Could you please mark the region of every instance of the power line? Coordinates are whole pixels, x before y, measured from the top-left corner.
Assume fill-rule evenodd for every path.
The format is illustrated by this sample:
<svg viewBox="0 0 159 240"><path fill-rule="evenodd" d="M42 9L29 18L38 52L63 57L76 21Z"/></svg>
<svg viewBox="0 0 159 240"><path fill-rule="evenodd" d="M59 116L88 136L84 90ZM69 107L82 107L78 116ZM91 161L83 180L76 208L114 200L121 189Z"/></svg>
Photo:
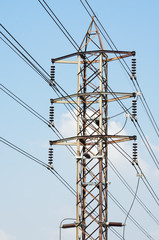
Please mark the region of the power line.
<svg viewBox="0 0 159 240"><path fill-rule="evenodd" d="M1 24L1 26L10 37L19 45L22 50L24 50L25 53L38 65L38 68L39 66L44 73L45 71L46 76L47 74L49 78L50 76L49 75L43 67L35 60L31 54L29 54L29 52L19 43L7 29ZM3 33L2 35L4 36Z"/></svg>
<svg viewBox="0 0 159 240"><path fill-rule="evenodd" d="M9 147L20 153L33 161L46 168L47 169L58 178L61 183L74 195L76 196L75 192L72 187L68 184L66 180L64 180L60 174L55 170L50 168L50 165L49 165L45 163L39 159L35 157L27 152L18 147L7 140L1 137L0 136L0 141Z"/></svg>
<svg viewBox="0 0 159 240"><path fill-rule="evenodd" d="M154 238L153 239L151 235L150 237L150 234L136 221L129 213L128 217L144 235L148 238L152 240L156 240ZM126 216L128 212L126 210L113 195L108 191L108 195L110 198L119 208Z"/></svg>
<svg viewBox="0 0 159 240"><path fill-rule="evenodd" d="M23 107L28 111L31 113L44 123L48 125L49 124L50 124L48 120L47 120L41 115L28 105L14 94L8 89L3 85L0 83L0 89L10 97Z"/></svg>
<svg viewBox="0 0 159 240"><path fill-rule="evenodd" d="M159 137L159 128L155 119L150 109L146 100L139 84L136 77L135 76L135 81L134 80L131 76L131 70L127 64L125 60L126 59L119 59L119 61L126 72L132 81L135 88L137 90L135 83L136 81L137 87L138 85L139 91L143 94L140 96L139 97L145 110L152 125L158 137ZM102 29L102 30L101 30L99 26L97 25L100 31L100 32L112 50L114 49L112 48L114 47L118 52L118 50L116 46L109 35L104 27L97 16L96 15L91 6L88 2L89 1L85 0L86 3L94 16L97 20ZM80 1L89 15L91 17L92 17L88 9L84 3L80 0ZM103 30L104 32L110 41L111 45L105 36L102 31ZM111 44L112 44L114 46L112 47ZM117 56L116 53L115 55ZM123 64L122 62L123 60ZM143 101L142 99L143 97Z"/></svg>
<svg viewBox="0 0 159 240"><path fill-rule="evenodd" d="M56 85L67 95L65 96L69 96L61 86L56 82L55 81L55 86L51 83L50 79L50 75L45 71L41 65L37 63L37 62L28 52L25 48L23 48L26 54L27 53L31 59L36 63L34 64L33 64L30 59L25 56L8 38L2 33L1 33L4 38L11 44L11 46L3 39L1 38L5 44L6 44L23 60L36 72L51 86L55 93L59 96L59 94L66 99L66 98L59 90L56 86ZM8 34L14 39L15 39L16 43L20 46L22 45L7 31ZM71 110L75 109L76 108L72 105L70 106L69 106ZM74 117L70 111L68 107L66 104L64 104L67 109L71 114ZM41 70L43 71L48 75L46 76L43 72L42 74ZM75 102L72 98L70 99L74 102ZM35 65L35 64L38 64L38 66ZM13 48L14 46L15 50ZM40 67L40 69L38 68Z"/></svg>
<svg viewBox="0 0 159 240"><path fill-rule="evenodd" d="M56 136L60 139L61 136L63 138L62 134L61 134L55 126L56 125L52 125L49 121L36 111L23 101L7 88L3 85L0 82L0 89L10 97L23 107L32 114L40 120L45 124L50 127L52 131L56 134ZM70 146L67 146L66 144L66 146L70 152L74 155L75 153L74 149Z"/></svg>
<svg viewBox="0 0 159 240"><path fill-rule="evenodd" d="M156 157L150 146L150 145L147 140L145 136L145 134L143 138L141 134L140 136L141 136L144 143L150 155L158 169L159 169L159 162ZM59 23L60 23L60 26L61 24L68 35L68 31L64 27L57 17L55 18L57 18ZM70 96L62 89L60 85L56 83L61 90L65 92L64 93L68 96ZM53 14L52 10L49 8L50 9L52 14ZM69 33L69 37L71 36ZM118 101L118 103L120 102L122 101ZM125 106L122 104L121 102L122 106ZM39 0L37 1L41 2ZM46 4L46 3L44 0L45 4ZM57 89L56 89L56 90L60 91ZM66 105L67 109L68 109L68 108ZM148 146L146 144L147 142ZM49 12L48 14L50 15ZM71 100L73 100L72 98ZM145 138L145 142L144 140ZM88 2L87 3L88 5ZM141 128L140 129L141 131Z"/></svg>
<svg viewBox="0 0 159 240"><path fill-rule="evenodd" d="M130 212L133 206L136 199L139 186L140 181L140 177L142 176L138 176L138 179L136 189L133 200L131 204L130 208L127 214L124 222L123 233L123 240L125 239L125 226L128 218L130 214Z"/></svg>
<svg viewBox="0 0 159 240"><path fill-rule="evenodd" d="M59 95L59 93L62 97L66 98L65 97L59 90L56 86L52 85L52 84L49 78L42 73L38 67L34 64L19 50L5 35L1 33L5 38L13 47L10 46L5 40L1 38L4 43L8 46L23 60L36 72L49 84L57 95L58 97ZM25 49L25 52L30 55L32 59L35 63L37 62ZM72 113L70 111L67 105L65 104L64 104L67 109L73 117L74 117ZM55 84L68 95L67 94L63 89L58 83ZM39 64L37 65L40 66L41 69L43 69ZM14 47L16 50L16 51L12 48ZM47 73L47 74L49 77L51 76ZM19 45L21 46L22 45L18 43L18 45ZM71 106L69 106L71 109L72 110ZM18 42L17 39L16 42ZM14 40L14 37L13 38Z"/></svg>
<svg viewBox="0 0 159 240"><path fill-rule="evenodd" d="M23 150L10 142L5 139L1 137L0 136L0 141L11 148L25 156L29 158L35 162L46 168L49 166L37 158Z"/></svg>
<svg viewBox="0 0 159 240"><path fill-rule="evenodd" d="M121 101L120 101L122 105L120 106L126 111L127 110L128 111L127 107L126 109L125 107L122 103ZM117 98L116 94L115 93L114 94L112 90L109 86L110 90L111 91L112 91L112 95ZM64 92L67 96L69 96L64 90L60 87ZM63 93L62 95L60 91L60 93L63 97ZM29 59L27 58L26 58L27 60ZM98 74L97 71L96 74ZM23 56L25 57L24 54ZM34 65L33 64L33 66L34 66ZM45 77L44 76L44 78L45 78ZM48 79L47 78L47 80L48 80ZM59 86L59 85L58 84L58 86ZM54 88L54 90L55 90L55 89ZM118 102L118 99L117 100ZM66 105L66 107L67 107L67 106ZM73 107L74 107L74 106L73 105ZM70 112L70 111L69 110L69 112ZM119 151L119 150L118 149L118 151Z"/></svg>
<svg viewBox="0 0 159 240"><path fill-rule="evenodd" d="M123 131L126 126L127 122L127 116L124 122L123 126L119 131L112 135L115 135L113 136L117 135Z"/></svg>
<svg viewBox="0 0 159 240"><path fill-rule="evenodd" d="M111 89L110 88L110 90L111 90ZM67 94L67 93L66 92L66 94ZM124 110L125 110L125 109L124 108ZM119 150L118 149L118 151L119 151Z"/></svg>
<svg viewBox="0 0 159 240"><path fill-rule="evenodd" d="M46 2L46 1L43 0L44 4L39 0L38 0L39 2L48 14L56 24L65 36L76 50L80 49L79 48L79 47L75 41L72 37L68 32L66 29L57 17L53 12ZM52 13L53 15L53 16L51 15ZM56 20L54 18L55 16ZM45 3L45 7L44 5Z"/></svg>
<svg viewBox="0 0 159 240"><path fill-rule="evenodd" d="M117 232L114 228L110 227L109 230L113 232L119 239L123 240L123 239L122 235Z"/></svg>
<svg viewBox="0 0 159 240"><path fill-rule="evenodd" d="M0 83L1 88L0 89L3 91L12 98L25 108L27 110L30 112L40 120L48 126L50 126L50 122L41 115L38 113L32 108L19 98L3 85ZM118 176L120 180L121 178L122 177L113 164L109 161L109 163L108 163L112 169L115 173L119 173L116 175ZM58 137L59 137L59 134L63 139L63 137L56 127L54 126L55 127L51 128ZM159 224L158 220L153 216L149 209L148 210L146 206L145 205L144 208L147 212L147 213L151 213L151 215L150 215L156 222L157 223ZM130 186L125 185L126 181L123 181L123 177L122 180L123 184L127 187L130 192L132 193L132 189L130 187ZM74 149L70 146L69 150L71 150L71 152L74 156L75 152ZM138 202L141 203L141 200ZM143 207L143 202L142 205ZM129 190L131 189L131 191ZM146 210L145 208L146 207Z"/></svg>
<svg viewBox="0 0 159 240"><path fill-rule="evenodd" d="M134 197L135 193L133 190L124 178L117 169L114 165L110 159L108 159L108 164L109 166L120 180L123 184ZM159 221L152 213L143 202L137 195L136 198L136 199L138 202L147 213L159 226Z"/></svg>
<svg viewBox="0 0 159 240"><path fill-rule="evenodd" d="M45 76L27 57L12 43L11 42L4 34L2 34L9 42L18 52L18 56L22 56L21 58L26 62L27 60L28 65L32 67L33 67L34 70L39 73L39 74L50 86L50 79ZM77 106L77 103L72 99L70 95L68 95L66 91L56 82L56 84L64 93L68 97L70 97L71 101L73 101ZM66 99L66 97L59 91L57 87L51 85L51 86L58 96L57 90L58 91L60 95ZM37 64L37 62L28 52L27 50L22 47L26 53L30 56L33 61ZM12 37L20 47L22 45L6 30L9 35L12 36ZM91 69L94 73L92 74L95 74L95 77L99 75L98 71L93 71L95 70ZM69 107L71 108L72 111L71 105L74 109L76 109L73 104L70 103ZM109 92L111 92L113 96L117 98L117 96L113 92L112 90ZM121 103L122 108L124 109L126 107ZM42 69L43 71L43 69L39 63L38 66ZM9 47L11 46L9 45L2 39ZM50 78L50 75L44 70L47 74ZM15 52L13 48L11 48L14 52ZM87 64L90 65L91 65L91 63ZM68 109L67 105L66 108ZM108 88L112 89L110 87ZM70 112L69 109L68 111ZM20 52L20 55L19 54Z"/></svg>
<svg viewBox="0 0 159 240"><path fill-rule="evenodd" d="M25 156L35 162L46 168L51 171L51 172L71 193L75 196L76 196L76 192L66 180L55 170L50 168L50 166L46 164L37 158L30 154L13 144L7 140L1 137L0 136L0 141L11 148ZM130 215L128 216L133 223L150 239L154 240L142 226ZM110 197L121 210L126 214L128 213L122 206L109 191L108 193Z"/></svg>
<svg viewBox="0 0 159 240"><path fill-rule="evenodd" d="M139 172L137 168L139 168L140 172L143 176L142 180L144 183L146 187L157 204L158 206L159 204L159 199L156 193L153 189L149 182L148 181L145 175L139 165L139 163L137 163L135 167L135 165L133 165L138 175L139 173ZM114 142L114 144L112 144L113 147L125 157L123 158L126 158L131 164L133 163L133 159L132 158L123 148L119 146L120 145Z"/></svg>
<svg viewBox="0 0 159 240"><path fill-rule="evenodd" d="M32 61L28 59L30 58L28 58L13 44L1 31L2 36L10 43L12 47L14 47L18 54L18 56L21 55L21 57L24 61L24 58L26 62L27 60L29 67L30 65L35 69L36 73L37 71L39 75L49 84L50 84L50 80L40 71L36 65L31 62ZM12 50L14 49L12 48L11 48ZM1 39L3 40L2 37ZM4 42L6 43L5 40Z"/></svg>
<svg viewBox="0 0 159 240"><path fill-rule="evenodd" d="M159 162L151 146L150 145L150 144L147 139L138 121L135 120L134 122L133 116L131 119L141 138L146 148L150 155L158 170L159 170ZM109 85L108 87L110 92L111 90L112 94L112 96L113 94L115 98L116 96L117 101L123 110L131 115L130 111L125 106L121 101L122 100L117 99L117 97L115 93L113 91Z"/></svg>

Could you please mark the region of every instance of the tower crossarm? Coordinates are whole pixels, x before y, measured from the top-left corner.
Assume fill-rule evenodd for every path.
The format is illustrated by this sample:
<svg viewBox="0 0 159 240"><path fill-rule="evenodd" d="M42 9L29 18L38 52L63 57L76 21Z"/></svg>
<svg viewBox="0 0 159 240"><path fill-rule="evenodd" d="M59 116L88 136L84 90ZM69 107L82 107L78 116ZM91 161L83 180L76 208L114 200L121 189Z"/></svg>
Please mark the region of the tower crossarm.
<svg viewBox="0 0 159 240"><path fill-rule="evenodd" d="M116 135L91 135L87 136L76 136L60 139L52 141L50 141L50 145L76 145L76 142L72 142L72 141L79 140L81 141L80 144L82 147L82 142L83 140L87 141L92 140L94 141L90 143L86 143L89 145L94 145L101 139L102 139L104 143L106 139L110 139L108 140L108 144L110 144L118 142L123 142L131 140L136 140L136 136L132 136Z"/></svg>
<svg viewBox="0 0 159 240"><path fill-rule="evenodd" d="M61 97L53 99L50 99L50 102L53 103L64 103L65 100L65 103L77 104L77 101L72 101L73 98L78 97L83 97L85 96L93 98L93 97L101 95L104 96L108 95L111 96L116 96L115 98L109 99L107 100L111 102L113 101L125 99L137 96L135 92L131 93L117 92L97 92L99 91L95 92L79 93L68 95ZM67 99L71 99L72 100L67 100Z"/></svg>

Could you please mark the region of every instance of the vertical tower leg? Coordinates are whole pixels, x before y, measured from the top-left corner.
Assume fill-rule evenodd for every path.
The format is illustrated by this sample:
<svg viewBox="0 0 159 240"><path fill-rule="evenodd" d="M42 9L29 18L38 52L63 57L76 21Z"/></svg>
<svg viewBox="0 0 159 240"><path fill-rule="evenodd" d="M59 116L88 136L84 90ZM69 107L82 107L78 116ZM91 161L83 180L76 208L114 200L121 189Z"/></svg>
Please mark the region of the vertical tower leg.
<svg viewBox="0 0 159 240"><path fill-rule="evenodd" d="M81 140L77 139L77 160L76 158L77 164L76 162L77 166L77 175L76 173L77 178L76 189L77 193L76 208L76 225L77 223L76 230L76 240L79 240L79 225L80 221L79 216L79 179L80 181L79 176L79 167L80 151L80 141ZM79 136L80 130L80 114L79 116L80 108L80 98L78 95L77 100L77 136ZM78 64L77 81L77 92L81 91L80 90L80 56L78 56Z"/></svg>

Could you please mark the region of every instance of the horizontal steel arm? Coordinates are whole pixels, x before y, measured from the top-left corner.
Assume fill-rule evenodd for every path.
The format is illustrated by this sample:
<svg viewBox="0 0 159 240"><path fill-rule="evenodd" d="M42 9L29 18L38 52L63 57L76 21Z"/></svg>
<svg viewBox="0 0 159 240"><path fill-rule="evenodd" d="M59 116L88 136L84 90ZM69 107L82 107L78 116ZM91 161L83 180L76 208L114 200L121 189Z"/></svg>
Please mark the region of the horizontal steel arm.
<svg viewBox="0 0 159 240"><path fill-rule="evenodd" d="M79 140L86 140L88 139L97 140L97 141L102 138L104 141L106 138L110 138L112 140L108 142L110 143L121 142L123 141L136 140L136 136L135 135L133 136L116 135L91 135L89 136L77 136L65 138L57 140L51 141L50 140L50 145L61 145L59 144L64 145L74 145L77 143L73 142L67 143L68 141Z"/></svg>
<svg viewBox="0 0 159 240"><path fill-rule="evenodd" d="M125 56L126 58L129 53L129 56L135 56L136 52L134 51L122 51L106 50L91 50L93 51L77 52L70 54L66 55L56 58L52 58L51 61L53 63L57 62L57 61L65 59L76 56L80 55L81 57L87 54L99 54L103 53L107 54L111 53L109 54L126 54L126 56Z"/></svg>
<svg viewBox="0 0 159 240"><path fill-rule="evenodd" d="M51 99L50 100L51 103L61 103L59 102L70 98L78 97L89 96L94 97L92 96L107 95L111 95L115 96L113 95L123 96L124 98L131 97L135 97L136 95L136 93L135 92L131 93L117 92L112 92L114 93L108 92L89 92L85 93L81 93L73 94L65 96L59 98ZM114 100L109 99L111 100L109 101L114 101L116 99L121 99L117 97L118 98L114 98Z"/></svg>

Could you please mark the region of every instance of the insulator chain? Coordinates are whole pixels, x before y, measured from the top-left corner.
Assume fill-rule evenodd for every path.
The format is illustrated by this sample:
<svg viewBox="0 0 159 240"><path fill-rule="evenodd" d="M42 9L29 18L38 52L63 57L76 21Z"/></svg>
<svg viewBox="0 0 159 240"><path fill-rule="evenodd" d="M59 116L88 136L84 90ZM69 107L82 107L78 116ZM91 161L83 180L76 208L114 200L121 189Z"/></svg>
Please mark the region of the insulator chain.
<svg viewBox="0 0 159 240"><path fill-rule="evenodd" d="M49 149L48 159L48 163L52 169L53 167L53 148L51 146Z"/></svg>
<svg viewBox="0 0 159 240"><path fill-rule="evenodd" d="M49 120L52 125L54 125L54 106L51 105L50 107Z"/></svg>
<svg viewBox="0 0 159 240"><path fill-rule="evenodd" d="M132 76L136 77L136 58L132 58L132 70L131 73L132 71Z"/></svg>
<svg viewBox="0 0 159 240"><path fill-rule="evenodd" d="M50 77L51 75L51 82L54 86L55 84L55 66L53 64L51 67Z"/></svg>
<svg viewBox="0 0 159 240"><path fill-rule="evenodd" d="M137 147L137 143L135 142L134 142L132 147L133 149L132 148L133 154L133 163L132 163L134 166L134 163L138 164L137 157L137 149L138 151Z"/></svg>
<svg viewBox="0 0 159 240"><path fill-rule="evenodd" d="M132 100L132 119L133 117L136 121L137 119L137 101L136 100Z"/></svg>

